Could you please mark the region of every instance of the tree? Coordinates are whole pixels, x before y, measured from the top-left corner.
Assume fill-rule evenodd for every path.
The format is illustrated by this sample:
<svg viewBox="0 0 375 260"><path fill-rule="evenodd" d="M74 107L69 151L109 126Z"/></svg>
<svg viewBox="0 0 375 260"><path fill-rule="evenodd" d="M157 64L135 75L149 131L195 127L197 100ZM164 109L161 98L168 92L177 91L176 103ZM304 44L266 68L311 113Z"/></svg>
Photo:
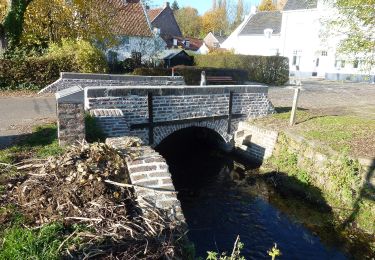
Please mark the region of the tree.
<svg viewBox="0 0 375 260"><path fill-rule="evenodd" d="M209 32L216 33L214 34L222 33L226 33L229 27L229 23L227 17L226 9L224 8L217 8L216 10L212 10L208 11L203 15L202 20L203 31L205 35Z"/></svg>
<svg viewBox="0 0 375 260"><path fill-rule="evenodd" d="M368 69L375 66L375 32L374 28L375 22L375 0L331 0L330 2L337 11L337 15L330 15L330 19L328 22L328 26L330 29L330 35L335 35L341 38L338 50L339 53L353 59L361 59Z"/></svg>
<svg viewBox="0 0 375 260"><path fill-rule="evenodd" d="M237 6L237 10L236 15L233 26L234 28L238 26L242 21L244 14L244 7L243 0L238 0Z"/></svg>
<svg viewBox="0 0 375 260"><path fill-rule="evenodd" d="M175 0L174 1L172 4L172 10L175 11L179 10L180 9L179 6L178 2Z"/></svg>
<svg viewBox="0 0 375 260"><path fill-rule="evenodd" d="M22 43L27 46L44 45L54 42L60 42L63 38L74 39L81 39L103 43L110 45L115 43L114 29L115 27L115 18L119 9L117 6L106 1L94 0L73 0L69 1L63 0L35 0L29 6L25 14L25 24L22 39Z"/></svg>
<svg viewBox="0 0 375 260"><path fill-rule="evenodd" d="M5 7L2 12L4 16L1 24L0 25L0 34L1 48L6 49L7 47L12 48L18 45L20 41L23 29L24 21L24 15L28 6L33 0L3 0L1 5Z"/></svg>
<svg viewBox="0 0 375 260"><path fill-rule="evenodd" d="M198 10L194 8L190 7L185 7L180 9L175 13L175 15L176 19L184 36L199 37L201 33L202 27L202 20L198 13Z"/></svg>
<svg viewBox="0 0 375 260"><path fill-rule="evenodd" d="M262 0L261 4L258 6L258 10L261 11L273 11L277 10L277 7L274 5L272 0Z"/></svg>

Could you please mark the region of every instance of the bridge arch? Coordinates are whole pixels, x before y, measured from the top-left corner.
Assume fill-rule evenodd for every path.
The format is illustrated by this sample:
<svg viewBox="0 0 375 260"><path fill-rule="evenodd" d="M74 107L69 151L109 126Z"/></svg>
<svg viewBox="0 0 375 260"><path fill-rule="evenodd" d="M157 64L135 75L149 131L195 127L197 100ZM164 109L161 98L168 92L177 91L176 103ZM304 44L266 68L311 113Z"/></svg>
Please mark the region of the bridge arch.
<svg viewBox="0 0 375 260"><path fill-rule="evenodd" d="M232 140L232 135L227 133L228 129L228 120L212 120L208 121L194 122L183 124L178 124L166 126L154 127L154 140L153 147L157 147L164 140L169 136L174 133L180 130L195 127L200 128L204 128L212 130L218 135L220 136L223 142L228 143Z"/></svg>

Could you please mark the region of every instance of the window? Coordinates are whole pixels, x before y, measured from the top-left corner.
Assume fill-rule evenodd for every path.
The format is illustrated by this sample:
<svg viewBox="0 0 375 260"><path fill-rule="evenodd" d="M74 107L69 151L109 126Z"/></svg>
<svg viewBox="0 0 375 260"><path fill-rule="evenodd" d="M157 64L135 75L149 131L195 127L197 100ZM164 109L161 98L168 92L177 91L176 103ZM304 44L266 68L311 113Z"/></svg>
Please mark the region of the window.
<svg viewBox="0 0 375 260"><path fill-rule="evenodd" d="M292 65L296 65L297 63L297 56L293 56L293 60Z"/></svg>
<svg viewBox="0 0 375 260"><path fill-rule="evenodd" d="M134 60L137 65L140 65L141 64L141 60L142 56L141 52L139 52L133 51L131 55L133 60Z"/></svg>
<svg viewBox="0 0 375 260"><path fill-rule="evenodd" d="M120 41L121 43L121 45L130 45L130 41L129 37L125 36L123 37L122 37Z"/></svg>
<svg viewBox="0 0 375 260"><path fill-rule="evenodd" d="M359 62L360 61L356 60L353 62L353 68L358 68L359 66Z"/></svg>
<svg viewBox="0 0 375 260"><path fill-rule="evenodd" d="M173 46L177 46L178 44L178 40L177 39L173 39Z"/></svg>
<svg viewBox="0 0 375 260"><path fill-rule="evenodd" d="M185 45L186 47L190 47L190 41L189 40L185 40Z"/></svg>
<svg viewBox="0 0 375 260"><path fill-rule="evenodd" d="M319 67L319 58L317 58L316 61L316 67Z"/></svg>
<svg viewBox="0 0 375 260"><path fill-rule="evenodd" d="M322 51L321 54L321 56L328 56L328 55L327 51Z"/></svg>
<svg viewBox="0 0 375 260"><path fill-rule="evenodd" d="M219 48L220 46L219 42L214 42L213 44L214 48Z"/></svg>
<svg viewBox="0 0 375 260"><path fill-rule="evenodd" d="M345 60L342 60L341 63L341 68L345 68Z"/></svg>

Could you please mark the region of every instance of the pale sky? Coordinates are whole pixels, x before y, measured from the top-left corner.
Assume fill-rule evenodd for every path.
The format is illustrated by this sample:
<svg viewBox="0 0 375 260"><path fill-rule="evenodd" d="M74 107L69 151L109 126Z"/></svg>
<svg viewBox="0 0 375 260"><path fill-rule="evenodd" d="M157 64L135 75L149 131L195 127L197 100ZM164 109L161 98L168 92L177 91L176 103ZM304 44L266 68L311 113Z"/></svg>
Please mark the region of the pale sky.
<svg viewBox="0 0 375 260"><path fill-rule="evenodd" d="M212 4L212 0L177 0L178 3L180 7L189 6L193 7L197 9L198 9L199 13L202 14L211 8ZM243 0L245 6L247 10L249 10L251 5L257 5L261 1L259 0ZM151 0L152 6L153 8L159 6L163 6L166 1L164 0ZM238 1L236 0L227 0L228 3L235 3ZM167 0L172 4L174 0Z"/></svg>

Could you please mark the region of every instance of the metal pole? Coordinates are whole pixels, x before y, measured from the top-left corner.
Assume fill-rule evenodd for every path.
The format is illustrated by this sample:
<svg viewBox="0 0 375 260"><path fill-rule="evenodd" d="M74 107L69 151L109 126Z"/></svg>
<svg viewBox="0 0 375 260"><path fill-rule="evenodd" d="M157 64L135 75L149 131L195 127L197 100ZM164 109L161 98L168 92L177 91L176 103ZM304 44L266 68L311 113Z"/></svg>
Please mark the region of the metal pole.
<svg viewBox="0 0 375 260"><path fill-rule="evenodd" d="M297 108L298 108L298 101L301 88L300 90L300 88L296 88L294 94L293 104L291 113L290 122L290 126L293 126L295 124Z"/></svg>

